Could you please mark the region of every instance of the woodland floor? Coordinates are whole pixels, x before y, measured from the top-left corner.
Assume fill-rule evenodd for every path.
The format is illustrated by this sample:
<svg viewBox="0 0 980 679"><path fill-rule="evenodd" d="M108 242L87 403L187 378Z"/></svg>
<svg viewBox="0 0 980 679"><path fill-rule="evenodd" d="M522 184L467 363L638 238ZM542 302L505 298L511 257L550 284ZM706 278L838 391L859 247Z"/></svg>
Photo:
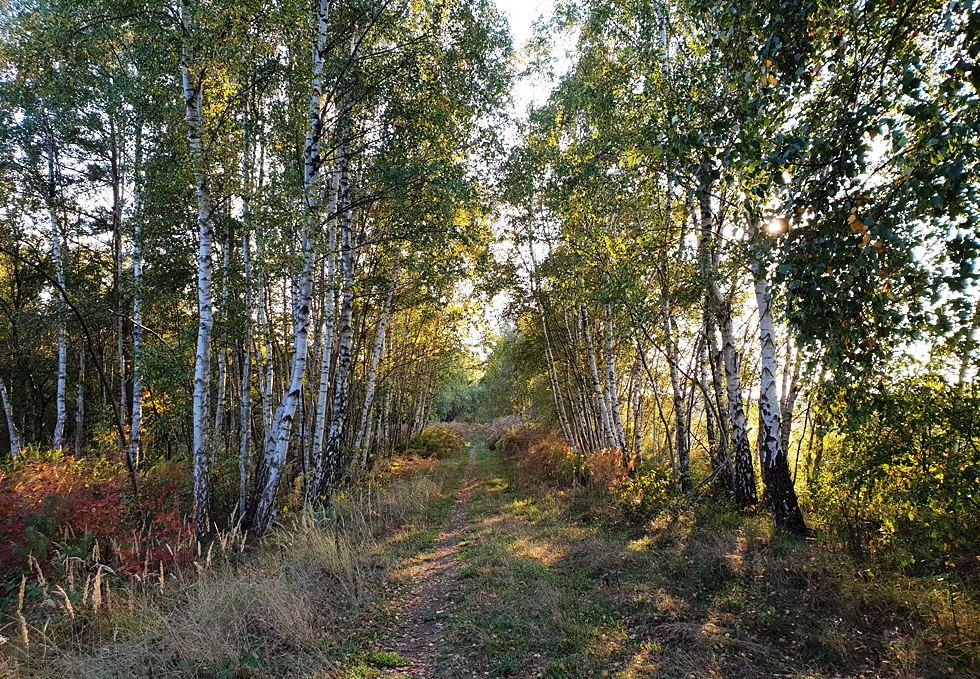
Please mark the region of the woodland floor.
<svg viewBox="0 0 980 679"><path fill-rule="evenodd" d="M477 443L470 452L466 473L444 529L431 552L405 560L392 576L403 584L394 635L376 636L370 663L349 670L345 677L457 678L468 677L619 677L741 678L790 677L801 679L847 678L980 677L968 639L952 645L916 626L912 591L905 601L896 600L893 589L868 587L839 554L825 546L770 536L764 517L739 517L726 525L699 526L695 514L681 514L659 526L618 530L588 494L518 487L511 464Z"/></svg>
<svg viewBox="0 0 980 679"><path fill-rule="evenodd" d="M35 597L28 611L31 646L17 643L15 618L0 616L0 676L15 679L242 679L260 677L323 679L456 679L488 677L567 679L592 677L694 679L932 679L942 677L980 678L980 599L975 572L952 583L928 574L913 577L855 560L837 545L777 535L764 512L736 512L707 499L655 522L626 523L607 493L578 488L564 490L530 484L518 464L476 442L456 459L399 458L378 474L379 483L336 498L332 522L310 521L305 513L245 553L223 551L198 579L169 576L166 587L152 584L137 592L114 585L113 603L100 610L76 600L77 612L69 617ZM6 597L16 604L16 587Z"/></svg>

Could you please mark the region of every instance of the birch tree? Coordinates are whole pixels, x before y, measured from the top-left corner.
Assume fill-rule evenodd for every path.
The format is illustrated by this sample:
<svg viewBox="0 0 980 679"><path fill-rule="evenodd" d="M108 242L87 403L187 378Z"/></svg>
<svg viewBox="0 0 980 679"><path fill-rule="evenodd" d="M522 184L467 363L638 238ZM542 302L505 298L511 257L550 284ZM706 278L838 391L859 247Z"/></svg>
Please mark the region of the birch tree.
<svg viewBox="0 0 980 679"><path fill-rule="evenodd" d="M202 65L198 62L197 51L199 6L191 0L182 0L180 7L182 54L181 68L191 162L197 196L197 214L199 245L197 282L199 315L194 377L193 444L194 494L193 519L199 536L210 532L210 480L212 445L209 413L211 380L211 339L213 327L212 258L213 241L212 204L203 136L205 83Z"/></svg>

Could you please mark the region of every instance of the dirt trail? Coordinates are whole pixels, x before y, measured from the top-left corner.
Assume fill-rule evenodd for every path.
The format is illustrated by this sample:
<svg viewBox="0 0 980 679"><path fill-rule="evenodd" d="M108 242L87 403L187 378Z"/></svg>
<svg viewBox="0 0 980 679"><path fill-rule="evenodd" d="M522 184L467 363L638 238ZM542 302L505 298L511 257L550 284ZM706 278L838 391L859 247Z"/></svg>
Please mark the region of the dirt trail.
<svg viewBox="0 0 980 679"><path fill-rule="evenodd" d="M447 599L453 588L453 584L460 571L460 563L457 556L460 541L466 526L466 516L474 488L473 473L476 463L475 446L470 449L468 465L457 496L433 551L417 559L404 573L415 580L415 586L411 593L404 620L396 630L396 652L412 661L412 665L394 674L407 674L420 679L431 679L436 676L433 665L443 639L443 623L437 620L449 604Z"/></svg>

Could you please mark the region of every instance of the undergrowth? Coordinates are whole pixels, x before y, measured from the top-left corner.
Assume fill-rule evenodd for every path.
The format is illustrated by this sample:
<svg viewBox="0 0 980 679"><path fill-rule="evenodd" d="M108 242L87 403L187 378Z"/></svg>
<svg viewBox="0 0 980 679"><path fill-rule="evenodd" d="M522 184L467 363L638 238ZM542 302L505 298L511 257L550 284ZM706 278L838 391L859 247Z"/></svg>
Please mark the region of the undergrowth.
<svg viewBox="0 0 980 679"><path fill-rule="evenodd" d="M674 504L667 473L650 469L650 489L631 483L557 485L543 482L519 455L503 458L485 451L479 454L469 533L461 547L463 575L448 622L440 676L593 677L790 677L816 679L839 677L980 677L980 598L976 580L965 574L949 579L941 575L918 576L854 554L827 529L817 540L805 541L775 532L770 518L758 511L738 511L722 498L707 497L688 505ZM647 493L649 507L633 506L633 515L625 516L627 497Z"/></svg>
<svg viewBox="0 0 980 679"><path fill-rule="evenodd" d="M142 572L124 571L104 559L106 551L68 558L69 569L53 570L31 557L32 572L11 583L0 655L0 671L11 677L184 677L233 679L239 677L343 676L367 662L396 662L394 658L371 657L372 644L387 633L403 583L389 578L389 566L430 547L448 511L463 471L462 456L444 460L399 459L379 476L380 483L369 483L336 496L328 513L298 512L279 529L260 540L250 539L235 525L222 532L210 546L198 546L191 563L163 562Z"/></svg>

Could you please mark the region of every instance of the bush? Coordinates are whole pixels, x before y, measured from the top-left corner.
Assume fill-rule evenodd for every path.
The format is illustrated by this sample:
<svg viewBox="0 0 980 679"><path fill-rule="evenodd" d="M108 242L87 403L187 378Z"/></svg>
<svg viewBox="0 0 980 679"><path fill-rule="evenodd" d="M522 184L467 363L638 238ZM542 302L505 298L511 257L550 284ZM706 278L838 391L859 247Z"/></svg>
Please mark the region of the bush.
<svg viewBox="0 0 980 679"><path fill-rule="evenodd" d="M815 474L807 500L828 531L857 554L870 554L913 572L945 572L974 563L980 529L976 498L980 497L980 396L971 389L960 395L940 377L924 375L882 383L878 387L853 394L850 410L837 413L836 431L824 438L823 465Z"/></svg>
<svg viewBox="0 0 980 679"><path fill-rule="evenodd" d="M124 533L123 521L126 505L121 495L126 489L125 474L122 464L116 461L76 459L68 457L49 459L39 456L0 473L0 533L6 536L0 548L0 568L25 567L27 554L33 553L34 557L43 562L54 545L75 536L95 536L105 542Z"/></svg>
<svg viewBox="0 0 980 679"><path fill-rule="evenodd" d="M675 479L672 469L668 466L652 464L644 464L639 467L633 476L622 476L612 487L612 496L623 519L628 522L643 522L653 518L667 507L673 498L675 486Z"/></svg>
<svg viewBox="0 0 980 679"><path fill-rule="evenodd" d="M520 472L530 480L539 483L554 483L560 485L570 485L583 479L585 470L582 460L566 442L551 434L548 434L519 456L518 465ZM523 443L535 438L526 431L524 436L516 437L510 443L511 455L516 456L520 451L518 442ZM538 432L537 428L527 427L521 430L531 429L533 434Z"/></svg>
<svg viewBox="0 0 980 679"><path fill-rule="evenodd" d="M460 422L453 422L436 422L429 426L447 429L457 434L464 442L472 439L479 426L470 423Z"/></svg>
<svg viewBox="0 0 980 679"><path fill-rule="evenodd" d="M466 445L463 438L452 429L444 426L433 425L426 428L412 439L407 454L423 457L434 457L438 459L444 459L461 453Z"/></svg>
<svg viewBox="0 0 980 679"><path fill-rule="evenodd" d="M527 425L521 418L513 416L506 417L496 418L489 426L486 433L485 444L488 449L492 451L496 450L497 444L505 437L509 434Z"/></svg>

